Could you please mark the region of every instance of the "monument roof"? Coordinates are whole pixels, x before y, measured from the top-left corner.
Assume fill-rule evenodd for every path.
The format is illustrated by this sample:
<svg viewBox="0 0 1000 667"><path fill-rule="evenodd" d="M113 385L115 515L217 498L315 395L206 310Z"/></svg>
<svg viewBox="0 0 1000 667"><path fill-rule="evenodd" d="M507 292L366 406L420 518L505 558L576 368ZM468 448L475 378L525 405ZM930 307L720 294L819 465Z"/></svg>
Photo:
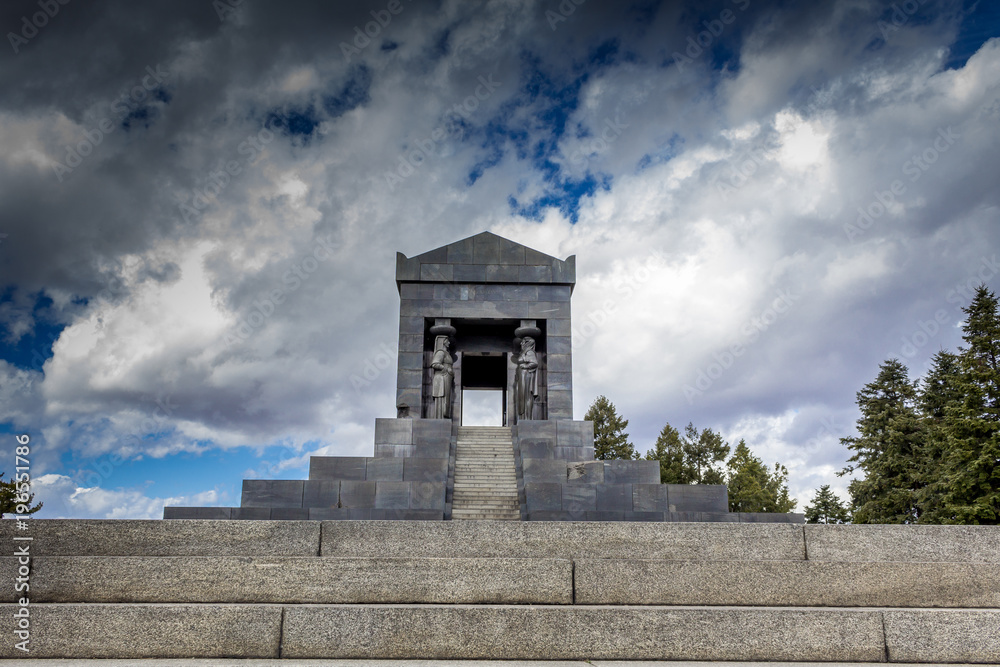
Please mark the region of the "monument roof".
<svg viewBox="0 0 1000 667"><path fill-rule="evenodd" d="M575 254L562 260L489 232L483 232L410 258L401 253L397 253L396 279L398 286L407 282L452 283L558 284L575 285Z"/></svg>

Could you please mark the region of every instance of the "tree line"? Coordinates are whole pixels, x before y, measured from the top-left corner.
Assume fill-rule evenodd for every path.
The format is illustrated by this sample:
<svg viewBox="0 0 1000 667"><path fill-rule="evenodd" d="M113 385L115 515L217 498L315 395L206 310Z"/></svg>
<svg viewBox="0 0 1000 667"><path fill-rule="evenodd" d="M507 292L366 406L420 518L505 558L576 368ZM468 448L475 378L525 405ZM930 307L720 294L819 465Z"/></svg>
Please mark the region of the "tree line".
<svg viewBox="0 0 1000 667"><path fill-rule="evenodd" d="M861 473L848 484L849 499L845 504L826 484L817 490L804 512L809 523L1000 524L1000 312L996 295L981 284L968 307L963 308L966 318L962 325L964 345L955 353L943 350L933 356L931 368L924 377L911 381L907 367L896 358L883 362L874 381L865 385L855 396L861 415L856 424L857 434L839 440L852 454L839 476ZM710 428L699 431L690 422L682 433L667 423L644 459L660 461L661 483L686 484L726 484L729 488L730 512L790 512L797 503L788 496L787 469L778 462L770 469L741 440L734 449ZM584 417L595 426L595 457L599 459L640 459L626 431L628 423L605 396L598 396Z"/></svg>
<svg viewBox="0 0 1000 667"><path fill-rule="evenodd" d="M770 470L759 457L754 456L742 438L734 450L718 433L708 429L699 430L689 423L682 433L668 423L664 426L652 448L646 452L645 459L659 461L661 483L678 484L727 484L729 497L729 511L734 512L792 512L797 502L789 496L787 484L788 470L779 463ZM603 395L596 398L583 419L593 421L595 434L595 458L600 460L623 459L641 459L626 431L628 420L623 418L612 403Z"/></svg>

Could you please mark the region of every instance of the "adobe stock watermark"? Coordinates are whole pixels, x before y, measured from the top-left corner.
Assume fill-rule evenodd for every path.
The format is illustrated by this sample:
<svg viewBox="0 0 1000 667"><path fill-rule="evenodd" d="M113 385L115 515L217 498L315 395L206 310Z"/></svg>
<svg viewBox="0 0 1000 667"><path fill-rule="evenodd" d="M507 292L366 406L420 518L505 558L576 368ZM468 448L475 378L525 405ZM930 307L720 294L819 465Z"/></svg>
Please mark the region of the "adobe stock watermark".
<svg viewBox="0 0 1000 667"><path fill-rule="evenodd" d="M242 161L232 159L220 164L218 168L210 172L206 180L207 184L202 188L193 188L190 205L186 200L178 204L185 222L191 222L199 217L217 198L220 193L228 187L233 178L243 173L246 168L257 165L258 156L262 155L267 144L274 140L273 123L276 119L272 118L255 134L249 134L237 147L237 154L248 156Z"/></svg>
<svg viewBox="0 0 1000 667"><path fill-rule="evenodd" d="M552 31L556 30L558 24L567 21L569 17L575 12L578 7L584 4L586 0L561 0L557 8L558 12L551 10L546 10L545 15Z"/></svg>
<svg viewBox="0 0 1000 667"><path fill-rule="evenodd" d="M396 353L389 344L383 342L372 352L368 356L365 360L361 374L352 374L349 379L356 392L360 392L370 386L385 371L396 367Z"/></svg>
<svg viewBox="0 0 1000 667"><path fill-rule="evenodd" d="M236 9L243 4L244 0L212 0L212 8L215 10L220 22L225 22L236 17L238 13Z"/></svg>
<svg viewBox="0 0 1000 667"><path fill-rule="evenodd" d="M728 200L729 196L750 181L750 180L765 163L766 157L763 150L758 148L746 151L734 160L727 161L728 174L726 174L728 183L719 178L714 182L724 202Z"/></svg>
<svg viewBox="0 0 1000 667"><path fill-rule="evenodd" d="M582 140L583 146L574 151L569 157L570 162L574 167L582 168L586 166L588 162L608 150L621 136L623 130L629 128L629 124L622 122L620 114L616 114L614 119L606 117L603 122L600 135Z"/></svg>
<svg viewBox="0 0 1000 667"><path fill-rule="evenodd" d="M386 184L391 191L425 164L436 152L439 143L450 137L454 132L439 126L432 130L429 136L414 142L415 148L399 156L398 164L395 170L385 170L384 175ZM470 95L461 102L456 104L444 114L444 118L457 117L468 119L479 108L480 103L488 99L502 83L493 80L493 74L478 77L479 84Z"/></svg>
<svg viewBox="0 0 1000 667"><path fill-rule="evenodd" d="M60 11L60 7L69 4L70 0L39 0L37 4L42 10L31 15L30 19L26 16L22 16L20 29L19 33L7 32L7 38L16 56L19 52L21 47L38 35L40 30L46 26Z"/></svg>
<svg viewBox="0 0 1000 667"><path fill-rule="evenodd" d="M906 192L907 186L902 179L895 179L886 191L875 189L873 201L865 207L858 207L858 217L855 223L844 223L843 228L848 239L852 242L872 227L878 219L887 213L898 197ZM950 127L939 128L937 137L921 152L902 163L901 170L911 183L915 183L937 162L941 155L949 150L961 136Z"/></svg>
<svg viewBox="0 0 1000 667"><path fill-rule="evenodd" d="M750 345L754 343L784 314L800 299L801 295L795 295L786 289L779 289L769 306L758 315L751 318L738 329L744 341L732 344L725 351L713 353L714 361L699 370L693 384L685 384L682 389L683 393L689 404L693 404L695 399L708 391L723 374L734 365L735 361L745 353Z"/></svg>
<svg viewBox="0 0 1000 667"><path fill-rule="evenodd" d="M650 253L636 269L627 275L615 281L613 288L618 298L607 298L597 307L589 311L584 318L577 318L573 323L571 331L576 344L580 344L598 333L603 326L612 318L621 301L630 297L651 279L653 272L650 267L651 262L665 261L664 255L657 249L653 249Z"/></svg>
<svg viewBox="0 0 1000 667"><path fill-rule="evenodd" d="M675 65L679 72L683 72L684 67L691 65L707 51L723 33L726 27L735 22L737 14L731 9L727 8L722 10L716 19L702 21L705 30L689 35L687 39L687 46L684 52L675 51L672 55ZM730 0L742 13L750 7L750 0Z"/></svg>
<svg viewBox="0 0 1000 667"><path fill-rule="evenodd" d="M894 3L889 7L893 10L889 21L877 20L877 26L882 36L883 40L887 42L890 34L900 30L912 17L927 0L905 0L899 3Z"/></svg>
<svg viewBox="0 0 1000 667"><path fill-rule="evenodd" d="M105 137L115 131L128 115L134 111L151 93L159 89L170 74L158 64L145 67L146 74L127 92L118 97L110 106L113 115L102 118L93 129L83 131L84 138L74 146L63 146L66 154L64 162L58 162L52 167L59 182L70 175L103 141Z"/></svg>
<svg viewBox="0 0 1000 667"><path fill-rule="evenodd" d="M900 355L909 360L925 347L945 328L957 321L962 316L962 308L972 300L978 285L987 283L1000 272L997 256L993 254L992 258L982 257L976 271L968 279L949 290L945 298L948 303L954 304L954 309L950 312L943 308L936 310L930 319L918 321L917 327L911 334L902 337Z"/></svg>
<svg viewBox="0 0 1000 667"><path fill-rule="evenodd" d="M354 26L354 38L351 44L342 41L339 45L346 62L350 63L352 57L361 55L362 50L369 46L380 33L390 25L394 16L401 14L405 8L399 0L390 0L384 9L372 10L369 14L375 19L364 24L364 29L360 26Z"/></svg>
<svg viewBox="0 0 1000 667"><path fill-rule="evenodd" d="M225 344L235 345L246 341L276 313L288 295L298 290L319 267L320 263L330 260L334 255L338 245L332 241L332 236L318 237L310 253L300 261L296 261L283 275L281 285L261 294L252 301L252 308L225 337Z"/></svg>

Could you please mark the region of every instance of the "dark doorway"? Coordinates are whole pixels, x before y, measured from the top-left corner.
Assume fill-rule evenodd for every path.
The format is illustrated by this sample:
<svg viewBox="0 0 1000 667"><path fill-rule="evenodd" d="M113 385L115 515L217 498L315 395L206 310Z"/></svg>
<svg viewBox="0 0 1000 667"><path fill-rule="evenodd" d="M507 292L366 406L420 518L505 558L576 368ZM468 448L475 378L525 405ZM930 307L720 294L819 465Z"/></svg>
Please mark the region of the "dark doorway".
<svg viewBox="0 0 1000 667"><path fill-rule="evenodd" d="M491 352L462 354L462 388L463 394L462 423L467 425L466 414L475 420L482 420L472 415L488 414L493 411L484 409L483 403L478 399L466 410L465 397L484 397L486 401L500 400L500 425L507 425L507 383L508 365L506 353Z"/></svg>

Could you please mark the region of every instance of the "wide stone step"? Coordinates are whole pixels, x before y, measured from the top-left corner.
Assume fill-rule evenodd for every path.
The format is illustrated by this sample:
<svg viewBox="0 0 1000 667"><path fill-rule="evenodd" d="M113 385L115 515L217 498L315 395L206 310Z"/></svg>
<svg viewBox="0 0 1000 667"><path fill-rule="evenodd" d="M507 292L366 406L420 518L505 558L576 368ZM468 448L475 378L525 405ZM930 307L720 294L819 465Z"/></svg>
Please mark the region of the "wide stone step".
<svg viewBox="0 0 1000 667"><path fill-rule="evenodd" d="M33 558L30 579L31 604L49 602L247 603L460 603L565 604L572 603L572 564L565 559L365 558L293 557L281 558L210 557L139 557L50 556ZM1 602L13 602L23 595L15 591L12 576L0 581ZM16 572L16 557L3 557L0 562L4 572Z"/></svg>
<svg viewBox="0 0 1000 667"><path fill-rule="evenodd" d="M897 610L826 608L609 606L564 605L447 605L99 604L38 604L31 605L31 657L142 659L164 657L412 659L782 661L882 662L888 657L897 662L997 662L1000 658L1000 611ZM11 641L0 642L0 658L24 658ZM0 612L9 618L16 605L0 605ZM462 522L471 527L481 522Z"/></svg>

